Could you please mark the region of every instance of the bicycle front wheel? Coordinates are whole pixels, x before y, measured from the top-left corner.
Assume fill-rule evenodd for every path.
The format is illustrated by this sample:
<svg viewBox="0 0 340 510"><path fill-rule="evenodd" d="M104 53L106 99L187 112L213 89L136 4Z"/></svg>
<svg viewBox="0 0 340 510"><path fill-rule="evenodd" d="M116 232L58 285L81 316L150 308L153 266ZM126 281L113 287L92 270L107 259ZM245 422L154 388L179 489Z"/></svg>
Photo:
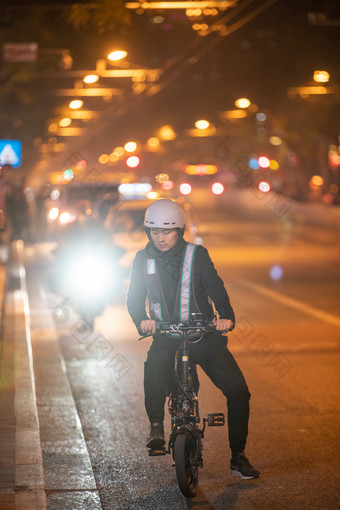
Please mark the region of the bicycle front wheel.
<svg viewBox="0 0 340 510"><path fill-rule="evenodd" d="M182 434L178 434L175 440L174 447L174 458L177 478L180 489L184 496L189 497L194 497L195 495L198 484L198 467L196 461L196 443L191 434L189 432Z"/></svg>

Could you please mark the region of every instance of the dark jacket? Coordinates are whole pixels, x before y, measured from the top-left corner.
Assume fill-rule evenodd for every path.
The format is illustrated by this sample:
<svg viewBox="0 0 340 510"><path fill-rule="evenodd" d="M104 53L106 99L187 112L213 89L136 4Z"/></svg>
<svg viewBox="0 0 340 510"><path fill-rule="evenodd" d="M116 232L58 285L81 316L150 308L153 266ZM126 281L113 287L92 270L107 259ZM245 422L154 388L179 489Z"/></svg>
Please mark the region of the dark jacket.
<svg viewBox="0 0 340 510"><path fill-rule="evenodd" d="M129 287L127 297L127 308L138 330L141 321L149 318L146 312L146 303L147 293L144 276L145 266L145 257L155 258L169 312L173 312L185 248L187 241L179 240L175 247L167 252L160 252L150 240L147 246L136 254L132 267ZM235 316L222 280L218 274L205 247L198 245L195 253L193 273L194 277L194 290L197 304L205 319L212 320L214 313L210 300L213 302L219 318L228 319L235 323Z"/></svg>

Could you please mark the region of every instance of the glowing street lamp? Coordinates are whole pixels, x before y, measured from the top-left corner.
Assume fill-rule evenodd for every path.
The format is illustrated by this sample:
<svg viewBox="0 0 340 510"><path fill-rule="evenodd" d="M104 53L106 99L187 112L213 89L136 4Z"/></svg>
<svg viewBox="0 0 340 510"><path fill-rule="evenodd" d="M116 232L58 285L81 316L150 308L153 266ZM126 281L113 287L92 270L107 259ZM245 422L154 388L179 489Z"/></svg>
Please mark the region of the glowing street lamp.
<svg viewBox="0 0 340 510"><path fill-rule="evenodd" d="M131 142L127 142L124 146L125 151L130 153L135 151L137 149L137 145L136 142L130 141Z"/></svg>
<svg viewBox="0 0 340 510"><path fill-rule="evenodd" d="M126 161L126 165L130 168L135 168L139 165L140 161L140 158L137 156L129 156Z"/></svg>
<svg viewBox="0 0 340 510"><path fill-rule="evenodd" d="M78 109L82 107L83 105L83 101L81 100L72 100L69 104L69 108L72 109Z"/></svg>
<svg viewBox="0 0 340 510"><path fill-rule="evenodd" d="M177 136L172 126L168 125L164 125L159 129L158 134L160 139L168 141L175 140Z"/></svg>
<svg viewBox="0 0 340 510"><path fill-rule="evenodd" d="M127 2L125 5L126 8L136 10L143 8L144 10L148 9L152 10L157 9L177 9L175 10L181 9L185 10L190 9L197 10L201 11L203 9L212 8L216 8L220 10L225 10L228 8L233 6L235 2L232 0L193 0L177 1L171 0L173 1L158 1L142 2L144 1Z"/></svg>
<svg viewBox="0 0 340 510"><path fill-rule="evenodd" d="M146 142L148 150L153 151L157 151L159 148L160 144L160 140L156 137L150 137Z"/></svg>
<svg viewBox="0 0 340 510"><path fill-rule="evenodd" d="M117 61L121 60L127 56L127 52L123 50L116 50L112 52L107 56L108 60L113 61Z"/></svg>
<svg viewBox="0 0 340 510"><path fill-rule="evenodd" d="M251 103L251 101L247 98L240 98L235 101L235 105L239 108L240 108L244 109L249 107Z"/></svg>
<svg viewBox="0 0 340 510"><path fill-rule="evenodd" d="M67 117L60 119L59 124L60 127L66 127L70 126L72 122L71 118Z"/></svg>
<svg viewBox="0 0 340 510"><path fill-rule="evenodd" d="M325 83L329 82L330 78L330 76L328 72L323 70L316 70L315 72L314 70L313 78L315 82L321 83Z"/></svg>
<svg viewBox="0 0 340 510"><path fill-rule="evenodd" d="M191 193L192 189L191 185L188 183L181 183L179 189L181 194L185 195L189 195Z"/></svg>
<svg viewBox="0 0 340 510"><path fill-rule="evenodd" d="M83 79L84 83L91 84L95 83L99 80L99 76L95 74L87 74Z"/></svg>
<svg viewBox="0 0 340 510"><path fill-rule="evenodd" d="M202 119L195 122L195 127L198 129L202 130L207 129L210 125L209 121L205 120Z"/></svg>

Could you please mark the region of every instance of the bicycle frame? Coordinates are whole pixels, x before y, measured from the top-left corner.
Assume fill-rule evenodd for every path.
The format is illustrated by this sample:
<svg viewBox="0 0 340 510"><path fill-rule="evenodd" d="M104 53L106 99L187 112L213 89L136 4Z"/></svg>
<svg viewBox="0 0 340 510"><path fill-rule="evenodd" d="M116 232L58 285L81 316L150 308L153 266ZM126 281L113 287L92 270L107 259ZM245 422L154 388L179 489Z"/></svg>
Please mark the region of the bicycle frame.
<svg viewBox="0 0 340 510"><path fill-rule="evenodd" d="M171 432L167 454L172 452L174 457L174 444L177 435L186 431L189 431L195 439L197 449L196 462L199 467L203 466L201 440L203 437L203 432L199 427L200 420L199 411L198 397L193 384L193 378L191 372L194 366L190 366L189 353L188 337L190 333L184 331L183 337L176 353L174 374L175 378L173 388L168 400L168 407L171 418Z"/></svg>
<svg viewBox="0 0 340 510"><path fill-rule="evenodd" d="M223 413L210 413L207 418L203 418L203 428L200 427L200 420L198 398L193 379L193 365L190 365L189 354L190 337L200 335L199 339L194 341L200 341L204 333L215 329L212 324L203 321L200 314L193 314L192 324L171 325L167 323L157 323L157 332L166 335L175 335L181 340L175 355L174 378L173 388L169 397L168 406L171 419L171 431L167 449L163 447L156 450L149 450L149 456L172 454L175 463L177 479L182 493L187 497L194 497L198 483L198 469L203 466L202 445L206 423L210 426L222 426L225 422Z"/></svg>

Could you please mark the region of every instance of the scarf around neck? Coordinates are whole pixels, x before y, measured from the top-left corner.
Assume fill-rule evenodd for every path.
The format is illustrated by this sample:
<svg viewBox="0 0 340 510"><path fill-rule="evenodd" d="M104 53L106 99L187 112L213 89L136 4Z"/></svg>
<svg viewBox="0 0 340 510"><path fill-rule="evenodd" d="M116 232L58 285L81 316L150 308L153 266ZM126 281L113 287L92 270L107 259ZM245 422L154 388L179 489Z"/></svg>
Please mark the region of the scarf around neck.
<svg viewBox="0 0 340 510"><path fill-rule="evenodd" d="M175 246L169 250L165 252L158 250L152 241L149 241L145 249L148 256L150 256L160 263L165 272L167 272L173 280L178 281L181 273L182 265L183 254L185 247L188 244L183 238L178 240Z"/></svg>

